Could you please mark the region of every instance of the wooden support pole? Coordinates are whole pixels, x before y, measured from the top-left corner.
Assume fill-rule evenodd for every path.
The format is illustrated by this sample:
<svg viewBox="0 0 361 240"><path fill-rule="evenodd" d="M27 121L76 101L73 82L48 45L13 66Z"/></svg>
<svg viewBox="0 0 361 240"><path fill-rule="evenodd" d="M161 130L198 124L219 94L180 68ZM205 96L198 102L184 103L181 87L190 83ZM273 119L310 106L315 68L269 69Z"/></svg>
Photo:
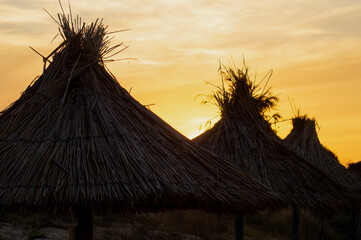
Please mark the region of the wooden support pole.
<svg viewBox="0 0 361 240"><path fill-rule="evenodd" d="M319 240L323 240L324 238L324 214L322 213L320 213L319 220L319 230L318 228L319 234Z"/></svg>
<svg viewBox="0 0 361 240"><path fill-rule="evenodd" d="M356 238L357 240L361 240L361 231L360 233L361 227L361 215L359 213L355 213L356 217L356 226L355 230L356 234Z"/></svg>
<svg viewBox="0 0 361 240"><path fill-rule="evenodd" d="M76 226L72 226L68 228L68 240L76 240L76 231L77 227Z"/></svg>
<svg viewBox="0 0 361 240"><path fill-rule="evenodd" d="M356 238L357 240L361 240L361 216L359 213L355 213L357 221L356 219L356 231L355 229L356 234Z"/></svg>
<svg viewBox="0 0 361 240"><path fill-rule="evenodd" d="M354 211L352 212L351 227L351 234L350 239L353 240L361 240L361 232L360 234L361 226L361 219L360 214Z"/></svg>
<svg viewBox="0 0 361 240"><path fill-rule="evenodd" d="M235 232L235 240L244 240L244 216L242 215L236 215L235 218L234 226Z"/></svg>
<svg viewBox="0 0 361 240"><path fill-rule="evenodd" d="M292 240L299 240L300 238L300 210L298 206L295 206L293 209L293 213L292 230Z"/></svg>
<svg viewBox="0 0 361 240"><path fill-rule="evenodd" d="M88 206L79 206L77 212L77 219L76 236L76 240L93 240L93 212L92 207Z"/></svg>

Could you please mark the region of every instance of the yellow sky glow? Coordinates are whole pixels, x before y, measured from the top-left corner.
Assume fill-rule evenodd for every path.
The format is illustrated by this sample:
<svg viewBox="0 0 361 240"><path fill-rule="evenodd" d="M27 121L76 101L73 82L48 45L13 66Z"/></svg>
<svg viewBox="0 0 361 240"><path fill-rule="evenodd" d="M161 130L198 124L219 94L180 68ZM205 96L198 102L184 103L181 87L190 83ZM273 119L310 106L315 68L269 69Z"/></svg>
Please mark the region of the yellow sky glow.
<svg viewBox="0 0 361 240"><path fill-rule="evenodd" d="M322 0L318 1L304 0L217 1L159 0L152 1L86 0L71 1L73 13L77 13L87 22L94 21L97 17L103 18L110 31L130 28L132 30L116 34L113 43L123 42L131 47L117 57L135 57L138 61L121 61L107 64L124 89L132 89L131 94L143 104L155 104L151 109L176 129L191 138L205 130L205 123L211 118L213 123L217 120L218 112L216 106L200 104L202 97L195 99L198 94L209 94L215 88L204 83L207 81L217 85L221 82L217 72L219 60L228 65L233 57L235 63L241 63L243 54L252 73L260 79L272 68L274 73L269 84L272 88L274 93L280 97L279 110L282 116L287 119L293 115L288 98L292 98L301 112L317 119L320 126L319 136L322 143L339 156L340 161L344 164L361 160L361 95L361 3L356 0L337 1L333 0ZM4 108L19 97L21 93L32 80L42 72L42 59L27 46L32 46L46 56L59 44L60 39L52 40L57 33L57 26L45 12L42 6L54 15L60 10L57 1L41 0L0 0L0 109ZM290 132L290 122L283 122L278 125L278 132L282 138Z"/></svg>

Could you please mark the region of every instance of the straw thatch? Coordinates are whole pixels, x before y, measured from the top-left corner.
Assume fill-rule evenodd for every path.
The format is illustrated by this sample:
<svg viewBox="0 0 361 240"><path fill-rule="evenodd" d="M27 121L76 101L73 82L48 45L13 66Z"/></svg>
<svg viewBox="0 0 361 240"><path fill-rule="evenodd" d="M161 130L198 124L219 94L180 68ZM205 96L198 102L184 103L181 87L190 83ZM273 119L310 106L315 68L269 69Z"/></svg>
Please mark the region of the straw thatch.
<svg viewBox="0 0 361 240"><path fill-rule="evenodd" d="M348 171L350 172L359 179L361 180L361 161L354 163L350 163L348 166Z"/></svg>
<svg viewBox="0 0 361 240"><path fill-rule="evenodd" d="M316 120L313 118L309 118L305 115L303 116L298 116L292 119L293 127L289 135L283 140L288 144L294 149L294 151L316 166L323 170L328 174L337 180L337 182L344 186L344 187L352 189L356 191L361 191L361 184L356 177L351 174L347 170L339 161L335 154L321 144L319 140L318 135L316 131Z"/></svg>
<svg viewBox="0 0 361 240"><path fill-rule="evenodd" d="M311 208L336 208L344 203L348 203L348 199L352 197L339 185L324 173L290 150L275 133L272 129L270 122L272 116L266 115L266 110L273 108L278 98L273 96L269 89L262 89L250 80L247 67L240 69L225 68L221 73L223 84L212 96L221 113L221 118L213 127L194 139L197 144L229 160L236 166L244 170L264 184L285 195L293 205ZM225 83L229 84L229 89L226 89Z"/></svg>
<svg viewBox="0 0 361 240"><path fill-rule="evenodd" d="M25 207L37 210L50 211L56 210L65 211L72 207L87 205L98 211L113 209L120 211L153 211L177 208L197 208L214 212L246 212L282 204L282 197L255 181L251 177L228 164L223 160L198 147L133 98L126 90L122 88L111 73L106 70L103 60L116 47L110 47L106 27L98 20L90 25L82 24L80 19L58 14L61 35L64 40L53 52L44 62L50 63L41 76L36 79L23 93L21 97L0 114L0 204L2 210L15 209Z"/></svg>

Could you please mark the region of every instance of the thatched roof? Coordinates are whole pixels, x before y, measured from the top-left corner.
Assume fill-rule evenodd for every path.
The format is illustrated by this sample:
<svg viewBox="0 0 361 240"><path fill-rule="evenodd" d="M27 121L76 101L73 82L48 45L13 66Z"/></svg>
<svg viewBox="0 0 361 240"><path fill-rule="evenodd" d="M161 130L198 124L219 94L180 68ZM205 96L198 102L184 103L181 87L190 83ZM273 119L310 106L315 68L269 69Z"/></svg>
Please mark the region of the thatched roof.
<svg viewBox="0 0 361 240"><path fill-rule="evenodd" d="M292 119L293 127L289 135L283 140L288 144L294 149L294 151L316 166L323 170L328 174L337 180L337 182L347 188L353 189L357 191L361 191L361 182L358 181L356 177L351 174L347 170L339 161L335 154L321 144L319 140L318 135L316 131L316 120L313 118L309 118L305 115L306 116L298 116Z"/></svg>
<svg viewBox="0 0 361 240"><path fill-rule="evenodd" d="M278 98L273 96L269 89L262 88L250 80L247 67L240 69L226 68L221 72L223 84L212 96L221 113L221 118L215 125L193 140L201 146L231 161L234 165L247 172L261 182L279 192L286 195L291 203L302 207L317 208L337 207L352 198L348 193L344 193L344 189L323 172L290 150L271 128L271 123L264 118L272 119L266 115L266 110L273 108ZM229 89L225 88L228 83Z"/></svg>
<svg viewBox="0 0 361 240"><path fill-rule="evenodd" d="M350 172L360 180L361 180L361 161L358 162L349 164L347 170Z"/></svg>
<svg viewBox="0 0 361 240"><path fill-rule="evenodd" d="M21 97L0 114L0 205L2 209L26 207L39 210L50 211L54 209L63 210L82 205L92 205L98 212L110 209L125 211L153 211L178 208L196 208L214 212L247 212L282 204L282 197L264 186L218 157L198 147L133 98L106 69L103 60L114 48L110 47L106 27L98 20L90 25L81 24L79 18L72 21L60 13L59 22L63 43L51 54L52 62L48 56L44 62L51 62L41 75L24 91Z"/></svg>

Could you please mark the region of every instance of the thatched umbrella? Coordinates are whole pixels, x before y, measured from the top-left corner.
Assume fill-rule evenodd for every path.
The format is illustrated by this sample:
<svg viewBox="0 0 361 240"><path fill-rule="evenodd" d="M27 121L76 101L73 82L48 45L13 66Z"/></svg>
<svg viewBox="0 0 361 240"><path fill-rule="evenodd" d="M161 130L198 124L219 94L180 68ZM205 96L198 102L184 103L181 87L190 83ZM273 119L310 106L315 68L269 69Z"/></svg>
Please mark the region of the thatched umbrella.
<svg viewBox="0 0 361 240"><path fill-rule="evenodd" d="M288 144L291 146L294 151L304 158L323 170L328 174L334 178L342 185L346 188L352 189L356 191L361 191L361 184L358 180L356 176L347 171L346 167L341 164L340 163L336 155L320 143L316 129L316 121L314 118L310 118L305 115L303 116L298 116L292 119L293 128L284 140Z"/></svg>
<svg viewBox="0 0 361 240"><path fill-rule="evenodd" d="M351 189L356 193L361 191L361 182L341 164L335 154L320 143L316 129L317 124L315 118L310 118L305 115L294 117L292 120L293 128L284 141L292 147L295 152L319 168L325 171L329 175L333 177L340 184L346 188ZM319 239L323 239L324 225L324 215L321 213L319 232Z"/></svg>
<svg viewBox="0 0 361 240"><path fill-rule="evenodd" d="M325 209L336 208L345 204L351 198L342 187L320 170L293 152L276 134L272 129L269 121L267 121L270 117L266 115L266 110L271 109L277 101L277 97L273 96L269 90L261 89L249 79L248 69L245 65L242 69L225 68L225 70L221 70L223 85L211 96L220 110L221 118L215 125L193 140L201 146L229 160L236 166L244 170L264 184L285 195L296 210L300 207L307 208L321 208ZM226 89L224 82L228 83L230 89ZM295 216L298 220L299 212L295 211Z"/></svg>
<svg viewBox="0 0 361 240"><path fill-rule="evenodd" d="M253 211L282 204L282 197L225 161L198 147L133 98L126 90L122 88L111 73L105 69L103 58L116 48L110 46L106 27L98 20L90 25L82 24L80 18L73 19L65 14L58 14L60 33L64 40L43 62L50 63L41 76L36 79L23 93L21 97L0 113L0 204L2 212L25 208L48 212L65 212L71 209L77 213L79 228L89 228L88 230L78 229L88 239L92 238L92 211L138 212L193 208L224 213Z"/></svg>

